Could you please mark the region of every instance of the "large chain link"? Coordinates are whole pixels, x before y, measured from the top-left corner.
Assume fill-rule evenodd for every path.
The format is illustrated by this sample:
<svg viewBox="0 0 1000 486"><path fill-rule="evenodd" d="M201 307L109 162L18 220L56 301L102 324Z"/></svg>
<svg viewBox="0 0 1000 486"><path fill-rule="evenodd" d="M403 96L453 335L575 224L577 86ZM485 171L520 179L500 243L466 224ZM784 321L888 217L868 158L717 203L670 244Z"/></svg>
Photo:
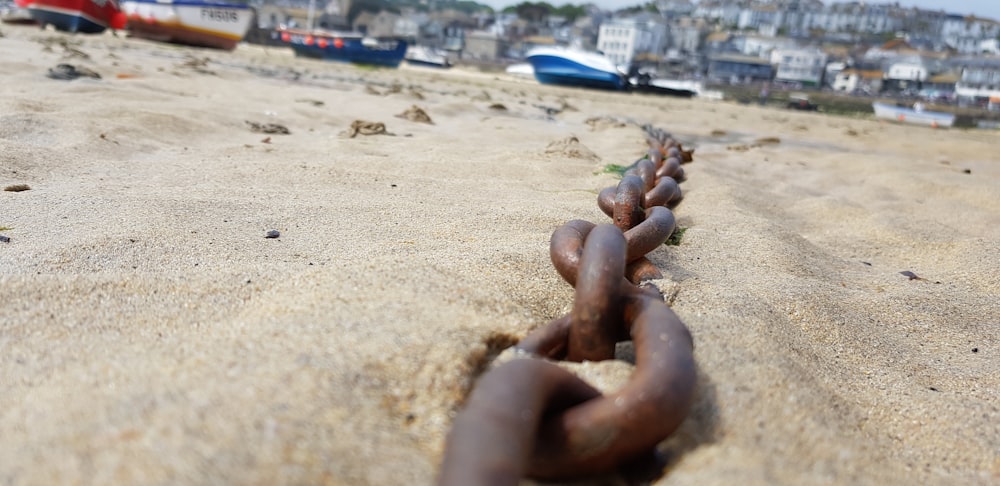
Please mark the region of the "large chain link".
<svg viewBox="0 0 1000 486"><path fill-rule="evenodd" d="M683 163L692 161L692 151L686 151L664 131L645 127L650 151L626 172L618 185L599 192L598 205L615 224L596 224L581 220L570 221L553 232L549 254L558 273L575 289L573 311L530 333L516 345L517 357L481 375L463 410L457 415L448 438L439 484L450 486L517 484L523 476L552 481L605 473L654 449L682 423L693 401L696 377L691 335L655 287L639 285L647 279L663 278L661 272L644 256L664 243L676 228L671 209L683 198L678 183L684 180ZM626 386L606 396L551 360L592 361L614 359L616 343L631 339L635 347L635 371Z"/></svg>

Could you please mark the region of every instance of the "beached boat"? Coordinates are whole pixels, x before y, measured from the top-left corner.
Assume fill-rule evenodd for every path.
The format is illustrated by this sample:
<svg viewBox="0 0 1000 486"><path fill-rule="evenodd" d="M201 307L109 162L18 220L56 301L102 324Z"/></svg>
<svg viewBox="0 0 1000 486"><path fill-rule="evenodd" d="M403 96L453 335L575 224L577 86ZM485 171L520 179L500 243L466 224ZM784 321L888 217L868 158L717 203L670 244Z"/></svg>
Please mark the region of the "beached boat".
<svg viewBox="0 0 1000 486"><path fill-rule="evenodd" d="M179 44L228 50L234 49L247 33L253 18L253 11L245 4L211 0L122 0L122 9L128 20L127 28L133 36L152 40Z"/></svg>
<svg viewBox="0 0 1000 486"><path fill-rule="evenodd" d="M641 74L629 79L630 83L635 91L679 97L689 98L699 96L704 88L702 82L691 80L678 80L658 78L652 77L648 75Z"/></svg>
<svg viewBox="0 0 1000 486"><path fill-rule="evenodd" d="M599 53L578 49L558 47L539 47L531 50L527 53L527 61L531 64L535 77L540 83L613 90L621 90L627 88L629 84L625 75L611 60Z"/></svg>
<svg viewBox="0 0 1000 486"><path fill-rule="evenodd" d="M441 68L449 68L452 66L446 54L446 53L430 47L418 45L413 45L408 47L404 58L407 64L430 67Z"/></svg>
<svg viewBox="0 0 1000 486"><path fill-rule="evenodd" d="M877 118L887 119L907 123L925 125L936 127L949 127L953 126L955 119L955 115L950 113L928 111L917 108L917 109L893 105L885 103L873 102L873 109Z"/></svg>
<svg viewBox="0 0 1000 486"><path fill-rule="evenodd" d="M508 66L505 70L506 73L512 75L520 77L534 78L534 71L532 65L529 63L516 63Z"/></svg>
<svg viewBox="0 0 1000 486"><path fill-rule="evenodd" d="M37 24L37 22L31 15L27 8L31 0L19 0L16 2L6 2L0 5L0 22L8 24Z"/></svg>
<svg viewBox="0 0 1000 486"><path fill-rule="evenodd" d="M377 39L358 32L341 32L318 29L308 30L281 28L274 32L281 40L289 45L297 56L360 64L393 67L398 67L406 54L408 43L400 39Z"/></svg>
<svg viewBox="0 0 1000 486"><path fill-rule="evenodd" d="M77 33L101 33L110 27L114 29L124 28L125 19L120 10L116 0L22 0L17 3L24 6L28 11L32 18L42 25L51 25L58 30Z"/></svg>

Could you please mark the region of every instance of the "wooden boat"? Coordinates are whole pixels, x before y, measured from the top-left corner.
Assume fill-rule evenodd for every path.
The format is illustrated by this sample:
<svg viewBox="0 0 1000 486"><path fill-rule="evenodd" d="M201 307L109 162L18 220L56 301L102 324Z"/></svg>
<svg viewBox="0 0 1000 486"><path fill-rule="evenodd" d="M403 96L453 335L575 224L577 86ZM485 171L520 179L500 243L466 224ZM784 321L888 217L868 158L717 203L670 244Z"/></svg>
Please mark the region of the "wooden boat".
<svg viewBox="0 0 1000 486"><path fill-rule="evenodd" d="M253 11L246 4L227 2L219 0L122 0L122 8L128 20L127 27L132 36L158 41L187 45L228 50L234 49L247 33L253 18Z"/></svg>
<svg viewBox="0 0 1000 486"><path fill-rule="evenodd" d="M526 58L533 68L534 76L540 83L611 90L619 90L626 89L629 83L624 73L609 59L600 53L577 49L558 47L537 47L528 52Z"/></svg>
<svg viewBox="0 0 1000 486"><path fill-rule="evenodd" d="M321 29L308 30L285 28L279 28L274 32L283 42L289 45L297 56L359 64L392 67L398 67L404 58L408 45L406 41L399 39L376 39L357 32L347 32L329 31Z"/></svg>
<svg viewBox="0 0 1000 486"><path fill-rule="evenodd" d="M110 27L114 29L120 29L124 27L125 19L121 14L117 0L22 0L18 5L24 4L32 18L42 26L51 25L58 30L76 33L101 33Z"/></svg>
<svg viewBox="0 0 1000 486"><path fill-rule="evenodd" d="M950 113L927 111L919 108L919 104L917 109L899 106L878 102L873 102L873 109L877 118L887 119L907 123L931 126L932 127L949 127L953 126L955 119L955 115Z"/></svg>

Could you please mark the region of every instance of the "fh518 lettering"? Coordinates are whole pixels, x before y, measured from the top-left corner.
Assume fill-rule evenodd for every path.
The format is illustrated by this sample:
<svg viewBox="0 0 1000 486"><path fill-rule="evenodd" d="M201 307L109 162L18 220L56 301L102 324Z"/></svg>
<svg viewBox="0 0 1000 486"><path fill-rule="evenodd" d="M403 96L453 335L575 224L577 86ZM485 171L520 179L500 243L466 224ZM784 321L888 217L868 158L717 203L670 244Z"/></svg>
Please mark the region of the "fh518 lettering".
<svg viewBox="0 0 1000 486"><path fill-rule="evenodd" d="M239 18L237 12L229 10L207 8L203 8L201 11L201 18L211 20L225 22L238 22Z"/></svg>

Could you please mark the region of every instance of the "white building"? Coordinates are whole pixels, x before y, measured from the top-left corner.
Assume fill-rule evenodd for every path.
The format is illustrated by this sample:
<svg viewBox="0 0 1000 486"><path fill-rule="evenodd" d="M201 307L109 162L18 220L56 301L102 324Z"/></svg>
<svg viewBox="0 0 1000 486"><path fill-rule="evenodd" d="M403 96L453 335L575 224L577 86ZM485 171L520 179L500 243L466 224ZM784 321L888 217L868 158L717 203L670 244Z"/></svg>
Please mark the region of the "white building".
<svg viewBox="0 0 1000 486"><path fill-rule="evenodd" d="M495 15L494 22L484 29L499 37L505 37L512 34L515 29L513 28L518 22L518 18L516 13L504 13L500 12Z"/></svg>
<svg viewBox="0 0 1000 486"><path fill-rule="evenodd" d="M669 42L667 26L659 19L646 15L636 17L612 19L601 24L598 36L597 49L618 65L625 66L631 64L637 54L649 54L661 58L665 57Z"/></svg>
<svg viewBox="0 0 1000 486"><path fill-rule="evenodd" d="M995 99L1000 100L1000 59L992 58L984 58L971 61L963 68L960 80L956 85L956 93L960 98L971 99Z"/></svg>
<svg viewBox="0 0 1000 486"><path fill-rule="evenodd" d="M738 24L742 8L734 3L715 0L716 1L707 1L703 0L698 3L696 8L691 15L696 18L704 18L711 21L715 21L727 27L734 27Z"/></svg>
<svg viewBox="0 0 1000 486"><path fill-rule="evenodd" d="M923 60L918 57L905 57L890 62L885 72L885 79L889 80L911 82L923 82L927 80L929 76L929 70L927 65Z"/></svg>
<svg viewBox="0 0 1000 486"><path fill-rule="evenodd" d="M908 10L895 5L889 0L870 2L854 0L850 1L836 0L824 2L813 0L768 0L740 2L733 0L701 0L691 14L692 16L718 22L726 27L743 29L781 31L795 35L806 35L813 31L822 31L827 33L872 34L895 32L905 29ZM926 22L931 30L936 32L940 29L939 17L919 19ZM952 28L959 29L960 25L956 23ZM942 13L940 19L947 17ZM975 19L987 23L984 19Z"/></svg>
<svg viewBox="0 0 1000 486"><path fill-rule="evenodd" d="M740 13L737 24L738 29L758 29L763 26L771 26L776 28L784 23L784 16L783 11L778 9L777 5L769 4L743 9Z"/></svg>
<svg viewBox="0 0 1000 486"><path fill-rule="evenodd" d="M822 84L828 55L818 49L774 49L771 54L771 64L777 65L775 80L779 81L796 82L806 86L818 87Z"/></svg>
<svg viewBox="0 0 1000 486"><path fill-rule="evenodd" d="M401 16L395 20L395 24L393 30L397 36L414 39L418 37L420 33L420 26L428 21L429 17L427 14L410 11Z"/></svg>
<svg viewBox="0 0 1000 486"><path fill-rule="evenodd" d="M965 17L958 15L948 15L941 24L940 36L945 43L961 53L972 54L978 54L981 42L985 40L996 39L1000 33L1000 24L993 20L974 17Z"/></svg>
<svg viewBox="0 0 1000 486"><path fill-rule="evenodd" d="M709 33L709 29L704 20L687 17L682 17L671 26L669 34L670 36L670 47L678 52L695 53L699 51L702 45L704 40Z"/></svg>
<svg viewBox="0 0 1000 486"><path fill-rule="evenodd" d="M894 6L882 4L866 5L862 3L837 3L821 9L813 9L802 12L799 18L800 25L790 25L790 30L798 32L807 32L811 30L820 30L832 33L876 33L893 32L902 28L903 23L901 18L893 13Z"/></svg>
<svg viewBox="0 0 1000 486"><path fill-rule="evenodd" d="M836 75L832 86L835 91L840 91L849 93L853 93L856 91L863 92L870 95L879 93L881 91L883 82L883 74L881 70L861 70L852 68L848 68L841 71Z"/></svg>
<svg viewBox="0 0 1000 486"><path fill-rule="evenodd" d="M769 59L773 50L780 49L793 49L797 47L797 43L791 39L780 37L775 37L751 35L736 36L732 42L734 47L743 55L752 56Z"/></svg>
<svg viewBox="0 0 1000 486"><path fill-rule="evenodd" d="M993 56L1000 55L1000 39L988 39L980 42L979 47L977 53L995 55Z"/></svg>
<svg viewBox="0 0 1000 486"><path fill-rule="evenodd" d="M846 63L837 61L839 62L828 62L825 68L824 79L824 85L832 87L838 75L848 67Z"/></svg>

